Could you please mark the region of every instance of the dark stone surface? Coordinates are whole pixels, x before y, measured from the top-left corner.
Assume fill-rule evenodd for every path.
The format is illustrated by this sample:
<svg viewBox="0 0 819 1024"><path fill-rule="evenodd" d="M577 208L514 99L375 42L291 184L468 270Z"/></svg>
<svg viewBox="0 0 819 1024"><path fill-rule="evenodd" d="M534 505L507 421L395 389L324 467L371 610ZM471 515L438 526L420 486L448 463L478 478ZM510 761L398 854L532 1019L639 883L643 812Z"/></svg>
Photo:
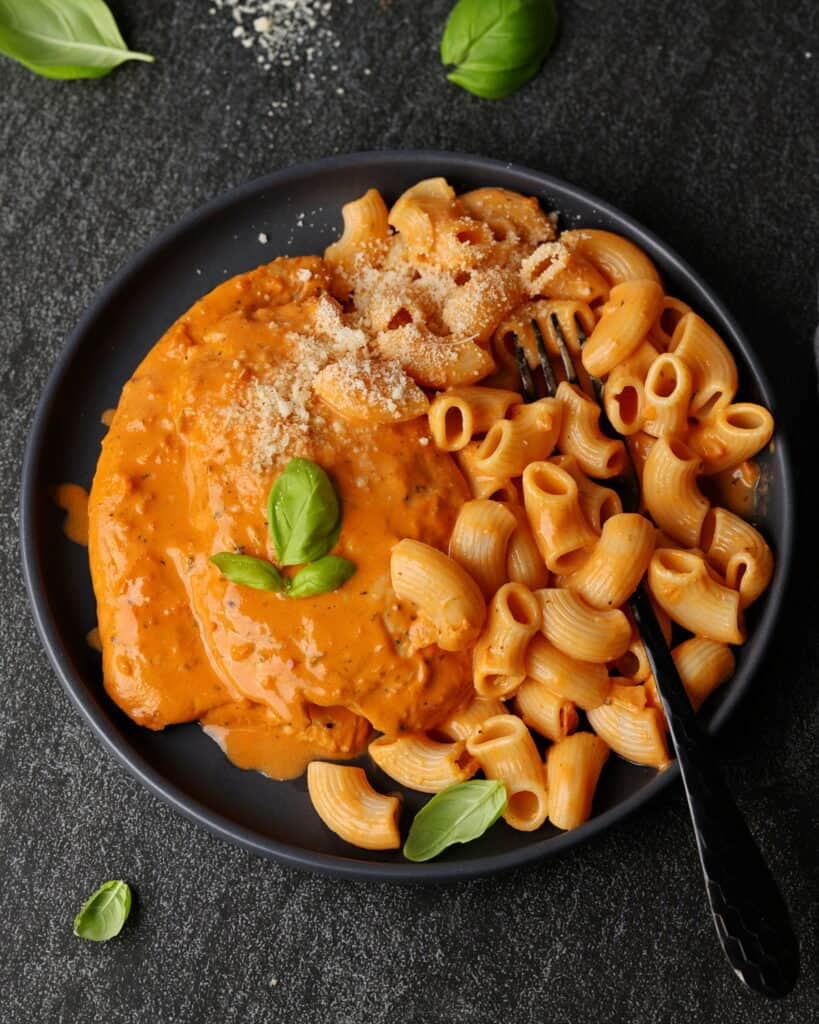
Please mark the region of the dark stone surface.
<svg viewBox="0 0 819 1024"><path fill-rule="evenodd" d="M560 43L536 82L497 105L477 100L445 83L435 51L448 0L336 3L329 20L340 46L316 58L313 79L285 67L265 72L231 36L229 13L209 13L207 0L113 2L129 42L160 57L155 66L131 65L98 82L51 83L0 60L0 394L2 398L0 557L4 582L0 635L0 912L0 1017L8 1022L276 1021L339 1024L489 1022L810 1022L818 1017L819 784L815 547L800 547L789 607L754 689L720 739L729 779L793 909L804 952L799 989L781 1006L745 994L722 961L707 912L681 791L677 790L586 848L529 870L443 889L353 885L287 871L216 841L152 798L99 748L57 684L34 632L23 592L17 544L17 488L24 439L38 394L63 339L97 288L151 236L206 199L274 167L337 151L413 146L474 151L543 168L600 194L640 219L679 249L727 299L756 346L786 406L799 470L803 536L814 515L816 392L810 340L816 321L819 15L811 0L610 4L601 0L564 1ZM138 893L137 909L120 939L100 947L71 936L71 917L88 892L109 876L131 879Z"/></svg>

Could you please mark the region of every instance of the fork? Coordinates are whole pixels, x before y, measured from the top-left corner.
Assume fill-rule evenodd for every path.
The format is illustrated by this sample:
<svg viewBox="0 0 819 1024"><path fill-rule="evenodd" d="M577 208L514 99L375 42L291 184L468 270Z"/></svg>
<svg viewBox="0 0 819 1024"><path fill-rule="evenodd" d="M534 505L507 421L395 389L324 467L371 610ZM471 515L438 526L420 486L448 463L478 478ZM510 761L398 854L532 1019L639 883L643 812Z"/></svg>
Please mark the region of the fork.
<svg viewBox="0 0 819 1024"><path fill-rule="evenodd" d="M725 782L712 741L700 727L660 627L643 578L628 603L640 633L669 728L681 774L712 915L721 946L735 973L749 988L771 998L784 997L794 986L799 970L798 944L785 904L776 883ZM589 376L587 388L583 388L558 317L553 311L548 319L567 382L595 400L600 410L600 425L613 437L619 437L608 419L602 405L603 382ZM531 321L547 397L556 395L557 381L538 320ZM629 460L620 484L624 511L641 512L639 482L626 444ZM526 352L515 334L515 354L525 402L537 400L538 393ZM576 323L581 350L586 338L580 323Z"/></svg>

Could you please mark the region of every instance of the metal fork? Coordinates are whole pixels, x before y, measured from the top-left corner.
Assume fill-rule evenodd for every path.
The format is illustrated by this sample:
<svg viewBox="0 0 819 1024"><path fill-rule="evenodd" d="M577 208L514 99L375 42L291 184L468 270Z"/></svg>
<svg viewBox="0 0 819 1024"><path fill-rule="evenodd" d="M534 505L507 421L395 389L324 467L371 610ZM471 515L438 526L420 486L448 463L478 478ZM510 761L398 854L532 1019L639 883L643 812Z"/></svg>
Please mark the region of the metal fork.
<svg viewBox="0 0 819 1024"><path fill-rule="evenodd" d="M750 988L772 998L783 997L793 988L799 971L798 943L784 901L756 843L727 788L711 741L698 722L662 632L643 579L628 603L637 624L663 707L679 765L714 923L725 955L738 977ZM619 437L606 416L601 402L603 383L590 377L591 396L583 389L558 317L552 312L549 323L568 383L593 398L600 409L601 425L612 437ZM547 396L554 396L558 385L539 323L531 320ZM535 401L539 397L526 352L515 335L515 351L525 402ZM621 490L624 510L639 512L639 482L626 444L628 459ZM586 338L578 322L578 336L581 347Z"/></svg>

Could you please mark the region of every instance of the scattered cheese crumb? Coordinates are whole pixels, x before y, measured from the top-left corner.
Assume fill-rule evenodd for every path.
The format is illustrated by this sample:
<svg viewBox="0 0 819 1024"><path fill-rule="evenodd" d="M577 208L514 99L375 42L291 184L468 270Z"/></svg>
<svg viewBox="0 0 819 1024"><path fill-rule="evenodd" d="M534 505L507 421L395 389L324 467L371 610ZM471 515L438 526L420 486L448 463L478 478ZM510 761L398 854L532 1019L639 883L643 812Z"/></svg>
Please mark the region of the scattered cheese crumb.
<svg viewBox="0 0 819 1024"><path fill-rule="evenodd" d="M268 234L264 232L260 232L258 235L258 240L260 244L267 244L269 240Z"/></svg>
<svg viewBox="0 0 819 1024"><path fill-rule="evenodd" d="M254 47L257 63L266 71L276 63L287 68L295 63L312 60L315 55L338 48L340 42L329 24L333 0L211 0L210 14L220 11L231 14L232 34L246 48Z"/></svg>
<svg viewBox="0 0 819 1024"><path fill-rule="evenodd" d="M562 241L542 243L527 257L521 263L521 278L526 291L531 295L536 295L567 266L571 253L569 247Z"/></svg>

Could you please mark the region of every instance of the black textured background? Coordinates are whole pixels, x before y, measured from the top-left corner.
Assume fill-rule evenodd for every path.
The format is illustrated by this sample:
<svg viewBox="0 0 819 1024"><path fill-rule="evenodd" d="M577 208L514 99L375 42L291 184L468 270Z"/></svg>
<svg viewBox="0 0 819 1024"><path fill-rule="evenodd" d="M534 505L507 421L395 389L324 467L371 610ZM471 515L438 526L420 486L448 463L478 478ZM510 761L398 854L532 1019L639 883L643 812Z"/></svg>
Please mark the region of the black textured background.
<svg viewBox="0 0 819 1024"><path fill-rule="evenodd" d="M311 157L356 149L419 147L469 150L538 167L594 191L637 217L676 247L724 296L753 341L786 406L798 464L802 535L815 520L816 385L810 345L816 318L819 84L819 16L814 0L611 4L610 0L563 0L560 42L541 75L518 95L495 104L475 99L444 82L436 49L449 0L335 0L328 22L341 45L315 59L312 79L294 67L265 70L232 38L229 13L209 13L209 0L115 0L111 4L131 45L158 55L154 66L132 64L97 82L51 83L0 60L0 563L3 581L0 634L0 1019L11 1022L298 1022L302 1024L484 1024L529 1022L787 1022L809 1024L818 1016L819 790L815 546L800 545L788 610L750 696L720 739L730 782L792 905L803 949L803 978L791 998L775 1006L744 993L721 959L707 912L682 795L678 789L593 844L529 870L438 890L341 883L284 870L212 839L152 798L99 748L62 693L36 638L24 597L16 538L19 467L26 431L41 387L64 338L98 287L151 236L206 199L274 168ZM72 915L89 891L109 876L129 879L139 897L122 937L106 945L85 944L71 935Z"/></svg>

